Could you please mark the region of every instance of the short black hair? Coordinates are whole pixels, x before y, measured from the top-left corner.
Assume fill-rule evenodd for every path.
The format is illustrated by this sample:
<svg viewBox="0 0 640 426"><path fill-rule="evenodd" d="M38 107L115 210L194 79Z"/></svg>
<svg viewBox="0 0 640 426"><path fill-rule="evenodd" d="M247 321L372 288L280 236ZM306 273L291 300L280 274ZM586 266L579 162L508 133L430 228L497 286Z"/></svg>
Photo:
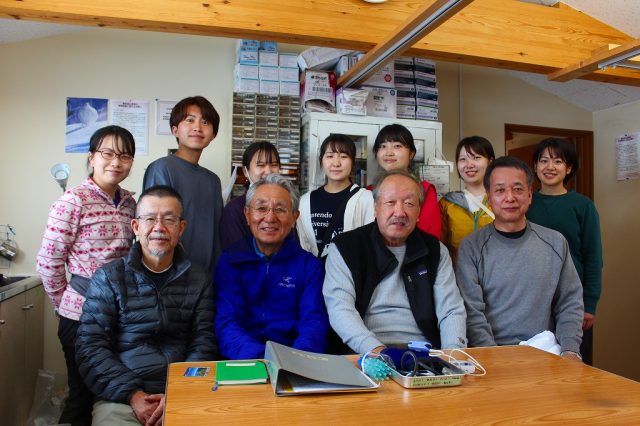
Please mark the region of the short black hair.
<svg viewBox="0 0 640 426"><path fill-rule="evenodd" d="M498 168L514 168L523 171L526 175L528 187L531 187L533 183L533 172L528 164L518 158L509 156L503 156L491 162L488 166L483 180L483 184L486 191L489 192L490 186L490 178L493 171Z"/></svg>
<svg viewBox="0 0 640 426"><path fill-rule="evenodd" d="M383 127L379 132L375 140L374 145L372 150L374 155L377 155L377 153L384 142L399 142L408 148L414 154L417 152L413 136L407 128L399 124L391 124Z"/></svg>
<svg viewBox="0 0 640 426"><path fill-rule="evenodd" d="M174 106L171 112L170 119L170 128L176 127L186 118L188 107L193 106L197 106L200 110L202 117L212 123L213 128L214 138L218 133L220 120L220 116L210 101L202 96L193 96L182 99Z"/></svg>
<svg viewBox="0 0 640 426"><path fill-rule="evenodd" d="M536 164L547 149L552 158L559 158L563 160L567 166L571 167L571 171L566 175L563 181L565 186L577 173L579 168L579 160L577 152L574 146L565 140L559 138L551 137L543 140L537 145L533 155L533 163Z"/></svg>
<svg viewBox="0 0 640 426"><path fill-rule="evenodd" d="M491 142L487 139L483 137L479 136L470 136L462 139L458 144L456 148L455 155L455 161L457 162L460 154L463 148L467 152L472 152L484 157L491 161L495 160L495 154ZM458 174L460 178L460 174L458 170Z"/></svg>
<svg viewBox="0 0 640 426"><path fill-rule="evenodd" d="M173 187L165 185L156 185L144 189L138 199L136 207L136 218L139 214L138 207L140 206L143 199L148 196L153 196L162 198L165 197L169 197L177 199L179 203L180 207L180 215L182 215L184 211L182 198L180 195Z"/></svg>
<svg viewBox="0 0 640 426"><path fill-rule="evenodd" d="M355 167L356 147L354 141L348 136L343 134L339 134L331 134L325 138L321 145L320 150L319 161L322 165L322 159L324 155L330 147L333 152L342 153L346 153L350 158Z"/></svg>
<svg viewBox="0 0 640 426"><path fill-rule="evenodd" d="M242 165L248 169L250 169L251 161L255 155L255 154L260 153L264 154L264 158L266 162L270 164L274 162L274 159L280 166L281 162L280 159L279 154L276 147L273 143L265 141L255 142L249 145L245 150L243 154L242 161Z"/></svg>

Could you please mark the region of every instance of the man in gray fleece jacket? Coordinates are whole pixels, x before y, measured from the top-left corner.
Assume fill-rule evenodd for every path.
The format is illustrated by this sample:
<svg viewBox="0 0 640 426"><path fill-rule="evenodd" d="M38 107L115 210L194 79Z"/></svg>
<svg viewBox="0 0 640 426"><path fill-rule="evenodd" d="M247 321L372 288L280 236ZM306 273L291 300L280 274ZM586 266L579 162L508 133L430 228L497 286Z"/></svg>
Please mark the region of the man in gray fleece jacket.
<svg viewBox="0 0 640 426"><path fill-rule="evenodd" d="M467 312L467 334L470 346L488 346L517 344L545 330L554 332L562 350L562 356L578 360L582 333L581 325L583 316L582 287L569 253L568 244L564 237L556 231L528 222L524 216L531 203L533 175L530 169L523 161L510 157L502 157L490 163L483 182L488 194L488 201L495 215L494 223L483 228L463 240L459 249L456 270L457 282L464 299Z"/></svg>

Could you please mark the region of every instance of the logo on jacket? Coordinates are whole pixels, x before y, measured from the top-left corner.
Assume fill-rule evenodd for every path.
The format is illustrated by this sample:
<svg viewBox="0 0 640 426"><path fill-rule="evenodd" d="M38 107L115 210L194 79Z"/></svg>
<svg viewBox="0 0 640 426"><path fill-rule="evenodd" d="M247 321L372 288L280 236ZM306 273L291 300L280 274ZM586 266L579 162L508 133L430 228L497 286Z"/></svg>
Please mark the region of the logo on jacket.
<svg viewBox="0 0 640 426"><path fill-rule="evenodd" d="M295 283L292 283L292 277L290 276L283 276L278 284L278 286L286 288L295 288Z"/></svg>
<svg viewBox="0 0 640 426"><path fill-rule="evenodd" d="M418 276L420 276L424 275L428 273L427 269L422 269L417 272Z"/></svg>

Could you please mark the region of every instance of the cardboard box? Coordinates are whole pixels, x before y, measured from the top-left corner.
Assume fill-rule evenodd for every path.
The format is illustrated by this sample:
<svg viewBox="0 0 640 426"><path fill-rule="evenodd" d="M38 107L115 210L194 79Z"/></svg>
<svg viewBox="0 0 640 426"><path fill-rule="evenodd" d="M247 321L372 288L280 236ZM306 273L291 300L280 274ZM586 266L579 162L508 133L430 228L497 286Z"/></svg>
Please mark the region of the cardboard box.
<svg viewBox="0 0 640 426"><path fill-rule="evenodd" d="M260 83L258 79L249 79L237 77L234 80L234 92L258 93L260 89Z"/></svg>
<svg viewBox="0 0 640 426"><path fill-rule="evenodd" d="M397 105L397 112L398 116L403 115L408 115L415 114L416 110L416 106L414 105Z"/></svg>
<svg viewBox="0 0 640 426"><path fill-rule="evenodd" d="M246 39L238 39L236 42L236 50L239 51L243 50L248 51L258 51L260 48L260 41L256 40Z"/></svg>
<svg viewBox="0 0 640 426"><path fill-rule="evenodd" d="M366 106L367 115L379 117L396 118L397 108L397 92L395 89L381 88L367 88L369 95Z"/></svg>
<svg viewBox="0 0 640 426"><path fill-rule="evenodd" d="M438 118L438 110L437 108L433 108L422 106L417 106L416 109L416 118L418 119L437 120Z"/></svg>
<svg viewBox="0 0 640 426"><path fill-rule="evenodd" d="M413 114L397 114L397 118L402 119L414 119L416 118L415 113Z"/></svg>
<svg viewBox="0 0 640 426"><path fill-rule="evenodd" d="M369 96L369 92L365 89L340 88L336 93L337 112L341 114L354 115L367 115L367 100Z"/></svg>
<svg viewBox="0 0 640 426"><path fill-rule="evenodd" d="M423 106L433 108L438 108L439 106L438 100L422 99L416 99L416 105L419 106Z"/></svg>
<svg viewBox="0 0 640 426"><path fill-rule="evenodd" d="M316 71L306 70L301 78L301 101L305 110L321 111L326 112L335 112L335 107L336 77L334 72Z"/></svg>
<svg viewBox="0 0 640 426"><path fill-rule="evenodd" d="M297 82L279 81L280 90L280 95L293 96L299 96L300 94L300 84L301 83Z"/></svg>
<svg viewBox="0 0 640 426"><path fill-rule="evenodd" d="M299 70L297 66L295 68L285 67L279 67L279 80L281 81L292 82L299 82Z"/></svg>
<svg viewBox="0 0 640 426"><path fill-rule="evenodd" d="M270 52L262 50L261 50L257 53L259 53L259 65L263 65L278 66L278 62L279 58L277 52Z"/></svg>
<svg viewBox="0 0 640 426"><path fill-rule="evenodd" d="M259 59L258 51L242 50L237 52L237 63L245 65L258 65Z"/></svg>
<svg viewBox="0 0 640 426"><path fill-rule="evenodd" d="M236 64L234 70L234 75L240 78L251 79L259 79L259 69L257 65Z"/></svg>
<svg viewBox="0 0 640 426"><path fill-rule="evenodd" d="M279 56L279 66L282 67L292 67L296 68L298 67L297 58L298 55L291 53L280 53Z"/></svg>
<svg viewBox="0 0 640 426"><path fill-rule="evenodd" d="M262 80L279 81L279 67L275 66L265 65L259 65L259 79Z"/></svg>
<svg viewBox="0 0 640 426"><path fill-rule="evenodd" d="M259 93L269 95L278 95L279 93L279 81L275 80L276 81L268 80L259 80Z"/></svg>
<svg viewBox="0 0 640 426"><path fill-rule="evenodd" d="M362 83L362 86L373 87L390 88L394 88L395 83L394 78L394 73L393 62L383 66L370 77Z"/></svg>

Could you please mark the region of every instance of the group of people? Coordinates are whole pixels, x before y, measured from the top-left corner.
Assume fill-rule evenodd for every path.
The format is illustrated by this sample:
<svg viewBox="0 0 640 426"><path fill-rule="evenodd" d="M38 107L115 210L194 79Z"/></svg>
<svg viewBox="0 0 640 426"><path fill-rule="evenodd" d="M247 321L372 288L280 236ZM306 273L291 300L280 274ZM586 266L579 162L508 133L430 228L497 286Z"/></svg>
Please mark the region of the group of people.
<svg viewBox="0 0 640 426"><path fill-rule="evenodd" d="M601 253L598 216L592 202L565 187L579 168L573 146L553 138L539 144L533 163L542 189L533 194L533 172L524 162L507 156L496 159L490 142L480 137L463 138L456 150L458 172L465 190L448 193L439 202L433 184L417 180L408 170L417 151L410 131L397 123L382 128L372 149L382 170L374 185L364 189L352 183L356 147L348 136L333 133L321 144L319 160L326 177L325 185L300 197L290 180L278 174L281 160L272 143L253 143L243 155L243 173L249 183L246 194L223 206L220 179L198 163L203 151L217 135L220 118L213 106L201 96L182 99L171 112L170 125L178 144L178 152L149 164L137 203L120 185L131 169L136 150L132 134L119 126L106 126L91 137L88 158L89 178L66 192L52 205L36 267L59 318L59 334L68 370L69 395L59 423L82 424L161 424L167 366L170 362L262 358L268 339L306 351L341 353L378 351L413 340L429 340L437 348L518 344L547 329L555 333L563 357L579 359L582 331L591 329L600 292Z"/></svg>

